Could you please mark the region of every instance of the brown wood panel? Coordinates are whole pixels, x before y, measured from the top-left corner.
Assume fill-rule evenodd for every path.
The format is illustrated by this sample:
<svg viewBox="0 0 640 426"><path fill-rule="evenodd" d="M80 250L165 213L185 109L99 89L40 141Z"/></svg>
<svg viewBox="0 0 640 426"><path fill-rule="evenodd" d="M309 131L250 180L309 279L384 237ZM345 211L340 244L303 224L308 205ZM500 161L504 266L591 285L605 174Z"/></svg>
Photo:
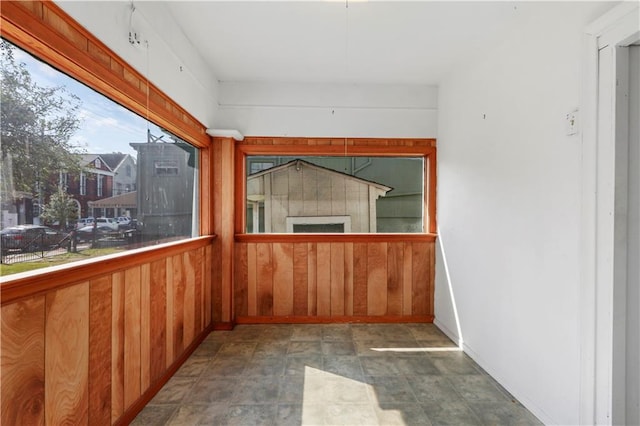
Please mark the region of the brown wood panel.
<svg viewBox="0 0 640 426"><path fill-rule="evenodd" d="M175 255L172 259L172 266L173 278L172 282L173 298L172 297L173 305L172 327L173 329L173 355L174 359L180 355L184 349L185 345L184 336L184 319L185 291L186 283L184 270L183 255Z"/></svg>
<svg viewBox="0 0 640 426"><path fill-rule="evenodd" d="M45 415L46 423L51 425L68 424L87 424L89 404L88 390L89 352L89 282L80 284L51 292L46 295L45 331Z"/></svg>
<svg viewBox="0 0 640 426"><path fill-rule="evenodd" d="M274 243L272 247L273 261L273 286L274 290L273 297L273 314L279 316L293 315L294 288L293 279L293 243Z"/></svg>
<svg viewBox="0 0 640 426"><path fill-rule="evenodd" d="M404 243L399 242L388 243L387 252L387 315L401 315L403 306L402 304L403 292L402 293L403 277L404 247Z"/></svg>
<svg viewBox="0 0 640 426"><path fill-rule="evenodd" d="M308 247L307 243L295 243L293 247L293 315L306 316L308 313Z"/></svg>
<svg viewBox="0 0 640 426"><path fill-rule="evenodd" d="M429 314L428 310L429 298L428 292L429 266L430 261L428 257L429 253L429 243L412 243L412 315L424 315Z"/></svg>
<svg viewBox="0 0 640 426"><path fill-rule="evenodd" d="M0 415L0 423L4 425L43 425L45 421L45 367L45 296L37 296L28 300L17 302L3 306L0 312L1 323L0 334L1 347L0 358L1 388L0 397L1 402Z"/></svg>
<svg viewBox="0 0 640 426"><path fill-rule="evenodd" d="M367 243L354 243L353 253L354 261L354 265L353 272L354 276L353 281L354 285L353 296L353 315L367 315L368 311L368 288L367 284L368 274L367 270L368 266L367 257Z"/></svg>
<svg viewBox="0 0 640 426"><path fill-rule="evenodd" d="M212 320L214 323L218 322L222 322L222 284L221 261L221 243L219 239L217 239L213 242L212 249L211 267L212 275L212 289L211 293L212 297Z"/></svg>
<svg viewBox="0 0 640 426"><path fill-rule="evenodd" d="M205 285L204 290L204 304L205 302L204 313L205 317L204 322L206 328L212 323L213 307L212 300L213 282L213 273L212 269L213 257L213 247L209 245L205 247L205 270L204 281Z"/></svg>
<svg viewBox="0 0 640 426"><path fill-rule="evenodd" d="M126 410L141 394L141 312L140 308L141 300L141 267L134 267L125 271L125 298L124 321L124 402Z"/></svg>
<svg viewBox="0 0 640 426"><path fill-rule="evenodd" d="M354 250L353 243L348 242L344 244L344 287L345 309L345 315L349 316L353 315L354 301L354 267L353 256Z"/></svg>
<svg viewBox="0 0 640 426"><path fill-rule="evenodd" d="M387 312L387 243L371 243L367 245L367 315L385 315Z"/></svg>
<svg viewBox="0 0 640 426"><path fill-rule="evenodd" d="M256 249L256 259L257 301L257 308L258 315L273 315L273 273L272 250L272 245L270 244L258 243Z"/></svg>
<svg viewBox="0 0 640 426"><path fill-rule="evenodd" d="M257 244L247 244L247 276L248 308L248 315L253 316L257 315Z"/></svg>
<svg viewBox="0 0 640 426"><path fill-rule="evenodd" d="M111 381L112 357L111 353L112 335L112 290L111 275L90 281L89 304L90 302L89 321L89 409L88 417L93 425L111 425Z"/></svg>
<svg viewBox="0 0 640 426"><path fill-rule="evenodd" d="M166 367L166 326L167 306L166 261L156 261L151 264L150 292L150 382L155 383L162 375Z"/></svg>
<svg viewBox="0 0 640 426"><path fill-rule="evenodd" d="M331 300L330 305L330 312L331 316L343 316L345 312L345 256L344 243L330 243L330 262L331 266L330 273L330 296Z"/></svg>
<svg viewBox="0 0 640 426"><path fill-rule="evenodd" d="M248 272L248 249L247 244L240 243L235 246L235 260L234 258L235 269L234 304L236 316L245 316L249 315ZM255 297L253 297L253 302L255 302ZM255 292L255 281L254 284L253 282Z"/></svg>
<svg viewBox="0 0 640 426"><path fill-rule="evenodd" d="M174 276L173 257L168 257L166 260L166 279L165 283L166 289L166 313L164 318L165 322L166 331L165 368L169 368L175 359L174 348L174 301L175 297L174 290Z"/></svg>
<svg viewBox="0 0 640 426"><path fill-rule="evenodd" d="M204 328L203 319L203 301L202 292L203 282L204 248L201 248L194 251L195 257L195 277L194 300L195 305L194 310L194 336L198 335Z"/></svg>
<svg viewBox="0 0 640 426"><path fill-rule="evenodd" d="M140 292L141 296L140 301L140 353L141 375L140 382L141 392L143 392L151 385L151 372L150 368L151 364L151 324L150 309L151 297L150 293L151 289L150 285L151 275L150 267L152 265L148 263L140 266Z"/></svg>
<svg viewBox="0 0 640 426"><path fill-rule="evenodd" d="M317 281L317 316L331 316L331 243L317 243L317 265L316 269Z"/></svg>
<svg viewBox="0 0 640 426"><path fill-rule="evenodd" d="M317 301L318 297L317 292L317 284L318 280L317 273L317 243L308 243L308 263L307 261L308 269L308 315L317 316Z"/></svg>
<svg viewBox="0 0 640 426"><path fill-rule="evenodd" d="M195 336L194 332L195 316L195 260L196 260L194 251L188 251L183 254L185 285L183 315L183 335L184 347L188 346Z"/></svg>
<svg viewBox="0 0 640 426"><path fill-rule="evenodd" d="M112 341L111 348L112 364L111 377L112 375L111 418L113 424L124 412L125 408L124 401L124 330L125 284L124 272L118 272L112 275Z"/></svg>
<svg viewBox="0 0 640 426"><path fill-rule="evenodd" d="M403 248L404 252L403 257L402 274L403 308L403 315L412 315L413 274L412 270L413 266L412 259L412 242L405 242Z"/></svg>

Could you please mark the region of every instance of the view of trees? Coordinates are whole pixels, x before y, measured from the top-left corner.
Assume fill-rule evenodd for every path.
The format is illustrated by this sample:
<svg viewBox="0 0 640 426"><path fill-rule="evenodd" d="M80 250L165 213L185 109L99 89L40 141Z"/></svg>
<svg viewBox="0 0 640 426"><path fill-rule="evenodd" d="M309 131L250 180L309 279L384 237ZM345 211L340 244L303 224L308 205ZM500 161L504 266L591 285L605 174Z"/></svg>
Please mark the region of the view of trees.
<svg viewBox="0 0 640 426"><path fill-rule="evenodd" d="M0 40L0 47L0 97L1 149L3 164L11 163L13 190L25 192L37 196L40 191L53 191L45 186L55 184L48 178L62 170L72 172L80 170L79 155L81 149L71 143L71 138L81 125L78 114L81 104L80 99L61 86L53 87L45 87L34 82L31 75L24 64L16 61L16 48L4 40Z"/></svg>
<svg viewBox="0 0 640 426"><path fill-rule="evenodd" d="M78 211L76 201L71 198L62 188L59 188L50 198L48 203L44 207L41 216L45 221L47 223L57 223L61 226L67 226L69 221L78 219Z"/></svg>

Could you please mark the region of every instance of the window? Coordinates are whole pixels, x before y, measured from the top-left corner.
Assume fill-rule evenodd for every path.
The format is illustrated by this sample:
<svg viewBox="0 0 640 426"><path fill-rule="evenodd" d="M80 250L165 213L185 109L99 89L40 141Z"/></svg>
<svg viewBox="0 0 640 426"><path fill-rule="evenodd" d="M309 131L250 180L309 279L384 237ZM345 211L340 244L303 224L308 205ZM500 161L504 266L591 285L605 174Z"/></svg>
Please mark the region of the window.
<svg viewBox="0 0 640 426"><path fill-rule="evenodd" d="M79 194L82 195L87 195L87 182L86 175L84 172L80 172L79 181L80 179Z"/></svg>
<svg viewBox="0 0 640 426"><path fill-rule="evenodd" d="M19 48L2 39L0 68L3 94L1 126L3 186L0 214L2 228L12 224L45 224L66 233L71 232L58 224L78 221L77 232L82 228L81 218L102 215L113 216L125 206L132 220L122 232L106 233L91 244L83 242L78 244L79 255L68 254L58 259L51 257L51 264L60 263L198 236L198 183L199 150L188 142L134 113L33 57ZM74 208L60 208L61 219L52 220L43 215L59 187L64 191L64 206L72 204ZM129 180L114 182L117 178L108 165L111 160L117 165L122 158L128 154L133 161L124 168ZM3 265L15 262L10 253L2 258ZM36 101L46 96L53 101L44 105ZM4 179L8 170L11 174L11 179ZM111 197L114 189L119 198ZM125 186L127 194L120 194Z"/></svg>
<svg viewBox="0 0 640 426"><path fill-rule="evenodd" d="M382 150L377 150L385 156L375 155L376 149L361 150L365 155L287 155L251 155L252 146L241 148L246 150L244 192L245 216L241 219L245 233L422 233L432 232L426 207L430 192L426 190L428 183L428 154L418 155L420 150L408 150L407 154L390 155Z"/></svg>

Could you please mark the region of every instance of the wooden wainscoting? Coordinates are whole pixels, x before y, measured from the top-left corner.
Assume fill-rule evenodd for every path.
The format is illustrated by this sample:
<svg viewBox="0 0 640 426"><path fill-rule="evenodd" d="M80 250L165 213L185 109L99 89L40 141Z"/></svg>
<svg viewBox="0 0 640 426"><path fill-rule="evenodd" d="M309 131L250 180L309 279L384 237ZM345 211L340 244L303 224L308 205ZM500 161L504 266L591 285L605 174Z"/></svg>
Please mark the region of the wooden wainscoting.
<svg viewBox="0 0 640 426"><path fill-rule="evenodd" d="M123 267L106 272L99 262L92 267L97 272L84 271L85 279L67 284L62 280L52 288L29 295L23 290L20 297L13 300L4 299L1 311L1 424L6 425L65 424L104 425L129 422L211 330L211 238L168 249L136 255L140 263L131 265L130 257L122 261Z"/></svg>
<svg viewBox="0 0 640 426"><path fill-rule="evenodd" d="M276 237L264 235L260 238L245 236L238 239L235 248L235 271L234 306L237 323L278 322L362 322L409 321L429 322L433 320L433 299L435 236L426 235L418 237L384 236L305 237L297 235Z"/></svg>

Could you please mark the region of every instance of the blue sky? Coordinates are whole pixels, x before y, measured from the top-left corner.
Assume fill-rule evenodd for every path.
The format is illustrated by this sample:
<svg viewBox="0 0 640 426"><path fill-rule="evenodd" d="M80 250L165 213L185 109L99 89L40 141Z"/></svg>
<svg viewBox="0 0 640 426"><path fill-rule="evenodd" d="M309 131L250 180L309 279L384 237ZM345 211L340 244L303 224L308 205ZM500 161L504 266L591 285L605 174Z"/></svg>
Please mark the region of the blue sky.
<svg viewBox="0 0 640 426"><path fill-rule="evenodd" d="M80 128L71 139L72 144L81 148L87 153L108 153L117 152L128 153L136 158L136 151L132 149L129 143L134 142L146 142L148 125L152 134L159 137L162 133L161 129L150 122L147 126L147 120L133 113L93 90L24 52L17 48L13 51L16 62L25 63L32 76L33 81L42 87L64 86L67 90L80 98L81 104L78 115L81 121Z"/></svg>

